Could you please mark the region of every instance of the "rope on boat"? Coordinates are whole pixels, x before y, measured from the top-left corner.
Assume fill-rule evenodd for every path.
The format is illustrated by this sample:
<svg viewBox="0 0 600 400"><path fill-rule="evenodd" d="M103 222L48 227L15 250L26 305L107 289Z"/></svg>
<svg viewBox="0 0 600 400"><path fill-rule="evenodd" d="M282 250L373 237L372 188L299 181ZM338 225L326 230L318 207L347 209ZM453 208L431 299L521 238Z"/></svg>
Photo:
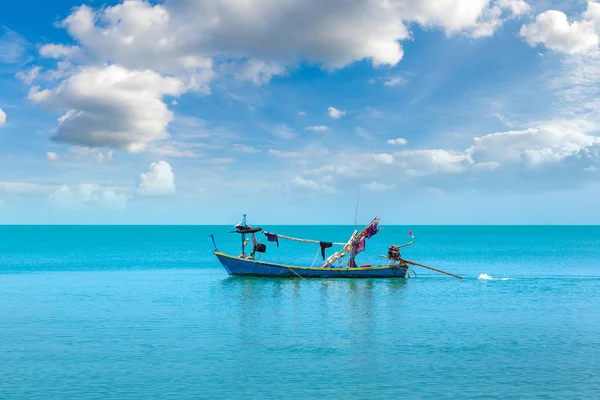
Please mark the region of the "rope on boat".
<svg viewBox="0 0 600 400"><path fill-rule="evenodd" d="M320 252L320 248L316 250L318 251L317 252L315 257L311 265L311 269L313 267L318 257Z"/></svg>
<svg viewBox="0 0 600 400"><path fill-rule="evenodd" d="M290 270L300 278L302 279L306 279L300 275L290 267L286 265L283 265Z"/></svg>
<svg viewBox="0 0 600 400"><path fill-rule="evenodd" d="M322 242L316 240L306 239L297 238L279 234L277 234L277 237L283 239L300 242L306 243L310 243L319 244ZM334 245L345 246L346 244L347 243L333 242L331 243ZM271 232L264 232L266 234Z"/></svg>

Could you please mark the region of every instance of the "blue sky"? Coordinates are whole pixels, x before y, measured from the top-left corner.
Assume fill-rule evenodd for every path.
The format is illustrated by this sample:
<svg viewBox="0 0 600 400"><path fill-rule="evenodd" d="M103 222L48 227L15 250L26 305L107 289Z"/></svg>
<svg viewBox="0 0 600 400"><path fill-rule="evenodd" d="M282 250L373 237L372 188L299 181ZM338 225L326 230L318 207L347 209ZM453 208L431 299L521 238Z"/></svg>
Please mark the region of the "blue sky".
<svg viewBox="0 0 600 400"><path fill-rule="evenodd" d="M235 224L245 212L253 224L352 224L360 187L359 223L378 215L388 224L600 224L598 209L600 190L600 119L598 113L600 3L584 1L463 0L394 0L341 2L308 0L273 1L269 0L63 1L2 4L0 24L0 223Z"/></svg>

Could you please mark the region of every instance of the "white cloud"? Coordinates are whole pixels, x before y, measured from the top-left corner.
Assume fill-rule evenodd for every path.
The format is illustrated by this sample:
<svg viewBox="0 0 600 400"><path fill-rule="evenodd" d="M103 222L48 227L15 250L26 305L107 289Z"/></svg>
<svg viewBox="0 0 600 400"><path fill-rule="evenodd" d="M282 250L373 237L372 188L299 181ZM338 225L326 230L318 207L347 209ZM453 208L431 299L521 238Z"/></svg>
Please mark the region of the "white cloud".
<svg viewBox="0 0 600 400"><path fill-rule="evenodd" d="M356 127L355 130L356 134L361 137L367 139L373 139L373 135L361 127Z"/></svg>
<svg viewBox="0 0 600 400"><path fill-rule="evenodd" d="M584 120L558 120L547 122L525 130L494 133L474 138L475 144L464 152L475 162L486 162L493 161L502 165L522 163L529 166L534 166L544 163L560 161L570 156L584 155L597 157L597 146L600 146L600 137L588 134L600 129L598 124Z"/></svg>
<svg viewBox="0 0 600 400"><path fill-rule="evenodd" d="M394 156L390 154L385 153L382 153L378 154L371 154L370 156L375 162L383 164L392 164L394 161Z"/></svg>
<svg viewBox="0 0 600 400"><path fill-rule="evenodd" d="M60 23L77 45L53 43L40 47L40 54L60 60L56 69L47 72L47 79L58 80L56 87L32 88L29 98L33 101L67 113L60 118L55 140L92 147L108 147L134 152L152 149L151 143L168 137L167 127L173 116L163 100L164 96L178 96L190 90L208 94L216 70L261 85L302 61L328 69L342 68L358 60L368 60L375 66L396 64L404 57L400 41L412 38L406 25L415 22L429 28L440 28L448 34L481 35L474 33L484 26L490 35L504 19L495 10L504 8L516 15L523 6L519 0L501 0L492 3L488 0L419 0L377 1L363 0L333 3L316 0L258 1L236 2L234 8L229 0L173 0L159 4L138 0L128 0L116 5L95 9L86 5L78 7ZM274 130L275 137L290 138L296 135L288 128ZM33 83L40 71L32 70L20 76L25 82ZM338 119L345 111L337 110L331 116Z"/></svg>
<svg viewBox="0 0 600 400"><path fill-rule="evenodd" d="M49 200L60 206L70 209L85 207L97 207L118 210L122 210L126 208L127 202L127 197L123 194L119 194L111 189L104 188L97 184L78 184L76 185L64 185L58 188L48 196Z"/></svg>
<svg viewBox="0 0 600 400"><path fill-rule="evenodd" d="M175 192L175 177L171 167L166 161L158 161L151 164L148 172L140 174L140 177L138 187L138 194L145 196L162 196L172 194Z"/></svg>
<svg viewBox="0 0 600 400"><path fill-rule="evenodd" d="M202 156L202 155L198 153L192 148L183 143L171 142L159 146L155 146L149 149L150 152L158 156L165 157L190 158L198 158Z"/></svg>
<svg viewBox="0 0 600 400"><path fill-rule="evenodd" d="M414 177L438 174L447 174L460 173L466 171L467 166L472 164L468 155L463 152L458 152L441 149L420 149L418 150L408 150L394 153L396 162L395 165L399 166L402 173L407 176Z"/></svg>
<svg viewBox="0 0 600 400"><path fill-rule="evenodd" d="M531 11L531 7L525 1L521 0L498 0L498 6L504 9L509 9L515 17L527 13Z"/></svg>
<svg viewBox="0 0 600 400"><path fill-rule="evenodd" d="M100 67L85 67L53 89L40 90L36 86L30 91L29 98L33 101L53 109L69 110L59 120L58 130L53 139L58 142L62 142L91 147L109 147L134 152L146 150L151 142L168 138L167 125L173 118L173 114L167 107L162 98L166 95L177 96L185 90L182 82L178 79L165 77L149 70L143 71L129 70L116 65Z"/></svg>
<svg viewBox="0 0 600 400"><path fill-rule="evenodd" d="M346 115L346 111L340 110L337 109L333 107L329 107L327 110L328 115L332 118L334 119L338 119L345 115Z"/></svg>
<svg viewBox="0 0 600 400"><path fill-rule="evenodd" d="M0 30L0 63L13 64L21 62L24 58L30 45L24 37L11 30L1 27Z"/></svg>
<svg viewBox="0 0 600 400"><path fill-rule="evenodd" d="M1 127L6 123L6 119L7 117L5 112L0 108L0 127Z"/></svg>
<svg viewBox="0 0 600 400"><path fill-rule="evenodd" d="M386 142L389 144L396 145L403 145L407 144L407 140L404 138L397 138L395 139L390 139Z"/></svg>
<svg viewBox="0 0 600 400"><path fill-rule="evenodd" d="M302 153L298 152L284 151L276 149L268 149L268 153L272 155L281 158L299 157Z"/></svg>
<svg viewBox="0 0 600 400"><path fill-rule="evenodd" d="M53 152L47 152L46 154L47 160L52 161L56 161L60 159L60 157L57 153Z"/></svg>
<svg viewBox="0 0 600 400"><path fill-rule="evenodd" d="M314 132L325 132L329 130L330 129L326 126L322 125L318 125L314 126L309 126L305 128L306 130Z"/></svg>
<svg viewBox="0 0 600 400"><path fill-rule="evenodd" d="M293 188L304 190L321 192L328 193L333 193L334 189L327 185L319 183L313 180L306 179L299 176L295 176L290 183Z"/></svg>
<svg viewBox="0 0 600 400"><path fill-rule="evenodd" d="M22 80L25 84L29 85L33 83L38 77L40 73L42 67L36 66L32 67L29 71L25 72L22 71L17 73L16 76L18 79Z"/></svg>
<svg viewBox="0 0 600 400"><path fill-rule="evenodd" d="M405 78L398 76L394 77L392 77L388 79L384 82L384 85L387 86L391 87L403 85L408 82Z"/></svg>
<svg viewBox="0 0 600 400"><path fill-rule="evenodd" d="M113 151L111 150L105 154L101 152L98 152L95 157L95 161L100 164L103 163L111 161L113 156Z"/></svg>
<svg viewBox="0 0 600 400"><path fill-rule="evenodd" d="M42 185L33 183L19 182L0 182L0 194L9 195L26 195L40 193L49 191L53 188L52 186Z"/></svg>
<svg viewBox="0 0 600 400"><path fill-rule="evenodd" d="M290 139L296 136L296 134L293 129L289 128L286 124L282 124L269 128L270 133L274 136L280 139Z"/></svg>
<svg viewBox="0 0 600 400"><path fill-rule="evenodd" d="M60 44L48 44L42 46L39 51L40 55L44 57L52 58L57 59L65 58L71 56L79 50L78 46L67 46Z"/></svg>
<svg viewBox="0 0 600 400"><path fill-rule="evenodd" d="M303 116L307 115L307 113L303 111L298 111L298 112L297 114L301 116Z"/></svg>
<svg viewBox="0 0 600 400"><path fill-rule="evenodd" d="M152 5L145 1L132 0L123 2L112 7L105 7L95 10L85 5L79 7L61 23L72 37L89 53L101 61L109 60L130 69L142 69L151 68L159 73L185 75L187 80L198 79L197 75L212 68L210 60L186 50L189 44L185 42L190 29L194 29L193 25L183 25L162 5ZM192 81L189 86L194 86Z"/></svg>
<svg viewBox="0 0 600 400"><path fill-rule="evenodd" d="M248 80L257 85L261 85L270 81L273 76L286 74L285 68L280 65L272 63L267 63L257 60L250 60L241 64L241 65L234 74L239 79Z"/></svg>
<svg viewBox="0 0 600 400"><path fill-rule="evenodd" d="M600 4L590 1L587 10L583 15L581 20L569 22L567 16L562 12L554 10L549 10L538 15L534 23L523 25L520 31L520 35L524 38L529 45L533 47L539 44L543 44L549 49L570 54L581 53L598 47L599 39L598 33L600 29Z"/></svg>
<svg viewBox="0 0 600 400"><path fill-rule="evenodd" d="M522 14L527 5L524 1L514 0L491 2L487 0L454 1L450 0L434 0L432 1L408 1L402 2L407 8L409 18L427 27L438 26L443 27L447 34L462 33L475 38L490 36L500 27L507 18L515 17ZM510 10L510 16L502 16L504 10Z"/></svg>
<svg viewBox="0 0 600 400"><path fill-rule="evenodd" d="M377 182L371 182L371 183L363 185L361 185L367 189L367 190L372 191L383 191L391 189L395 186L392 185L379 183Z"/></svg>
<svg viewBox="0 0 600 400"><path fill-rule="evenodd" d="M80 45L103 60L110 60L133 69L151 67L161 72L170 73L185 67L185 57L209 57L225 55L233 58L258 60L279 65L292 65L302 59L331 68L340 68L357 60L368 59L375 65L395 65L402 59L403 51L399 42L411 36L404 24L415 22L427 27L442 28L447 34L460 33L470 34L486 21L491 9L506 8L517 14L524 6L521 0L505 0L492 7L489 0L400 0L393 2L364 0L331 4L315 0L294 0L282 2L264 1L237 2L234 8L228 0L177 0L154 5L144 1L130 0L114 6L94 10L88 6L78 7L62 24ZM311 32L307 36L297 32Z"/></svg>
<svg viewBox="0 0 600 400"><path fill-rule="evenodd" d="M246 153L258 153L262 151L258 149L251 146L248 146L240 144L232 144L230 148L234 151Z"/></svg>

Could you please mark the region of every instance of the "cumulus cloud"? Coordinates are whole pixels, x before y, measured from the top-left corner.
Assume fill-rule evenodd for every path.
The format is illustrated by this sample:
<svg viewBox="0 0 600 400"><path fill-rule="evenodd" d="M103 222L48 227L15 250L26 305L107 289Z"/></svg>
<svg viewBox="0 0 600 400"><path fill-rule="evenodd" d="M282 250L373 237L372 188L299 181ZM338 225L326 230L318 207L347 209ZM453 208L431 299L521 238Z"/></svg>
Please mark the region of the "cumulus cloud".
<svg viewBox="0 0 600 400"><path fill-rule="evenodd" d="M305 128L306 130L314 132L325 132L329 130L330 129L326 126L322 125L318 125L314 126L309 126Z"/></svg>
<svg viewBox="0 0 600 400"><path fill-rule="evenodd" d="M60 159L60 157L57 153L53 152L47 152L46 154L47 160L52 161L56 161Z"/></svg>
<svg viewBox="0 0 600 400"><path fill-rule="evenodd" d="M60 23L86 51L104 60L110 60L133 69L150 67L162 72L172 74L190 67L190 58L224 56L257 60L253 67L276 64L280 66L294 64L301 60L323 65L327 68L339 68L361 59L368 59L375 65L395 65L402 59L403 51L399 42L411 36L405 25L414 21L424 26L440 28L450 34L459 33L471 34L482 24L489 23L490 9L504 9L516 16L527 6L522 0L500 0L490 4L490 0L437 0L359 1L330 3L317 0L295 0L283 2L255 1L236 3L234 8L228 0L174 0L156 5L140 0L129 0L117 5L96 10L88 6L81 6ZM280 73L282 67L277 67L276 74Z"/></svg>
<svg viewBox="0 0 600 400"><path fill-rule="evenodd" d="M250 60L241 64L241 65L234 74L237 78L250 81L257 85L261 85L270 81L273 76L286 74L286 70L283 66L273 63L267 63L257 60Z"/></svg>
<svg viewBox="0 0 600 400"><path fill-rule="evenodd" d="M175 177L171 166L165 161L158 161L151 164L148 172L141 173L138 185L138 194L145 196L162 196L175 193Z"/></svg>
<svg viewBox="0 0 600 400"><path fill-rule="evenodd" d="M489 35L507 18L518 14L525 8L521 0L422 0L323 2L318 0L262 1L236 2L234 7L229 0L172 0L158 4L140 0L127 0L118 4L95 9L84 4L57 25L66 30L75 44L51 43L40 47L40 55L58 60L56 69L46 71L47 78L58 83L53 87L32 87L29 98L33 101L64 112L53 140L93 147L107 147L134 152L152 149L151 143L168 137L167 127L173 116L163 100L164 96L178 96L189 91L210 94L210 85L217 71L261 85L301 62L313 63L326 69L342 68L358 60L369 60L373 66L395 65L404 57L401 41L411 38L406 25L415 22L425 27L442 29L448 34L482 35L482 26ZM19 75L27 83L32 84L41 72L38 68ZM278 129L274 134L283 138L295 136L290 129ZM333 119L343 116L344 110L329 112ZM389 84L399 84L399 80L391 80Z"/></svg>
<svg viewBox="0 0 600 400"><path fill-rule="evenodd" d="M0 108L0 127L1 127L6 123L6 119L7 117L5 112Z"/></svg>
<svg viewBox="0 0 600 400"><path fill-rule="evenodd" d="M329 107L327 110L328 115L332 118L334 119L338 119L345 115L346 115L346 111L340 110L337 109L333 107Z"/></svg>
<svg viewBox="0 0 600 400"><path fill-rule="evenodd" d="M111 189L104 188L97 184L78 184L76 185L65 185L61 186L48 196L49 200L60 206L67 208L95 207L118 210L122 210L126 208L127 198L124 194L119 194Z"/></svg>
<svg viewBox="0 0 600 400"><path fill-rule="evenodd" d="M560 161L570 156L591 157L597 158L600 147L600 137L589 134L598 130L600 126L594 122L582 120L559 121L549 121L534 127L525 130L494 133L474 138L475 144L464 152L475 162L496 162L502 165L520 163L535 165Z"/></svg>
<svg viewBox="0 0 600 400"><path fill-rule="evenodd" d="M501 0L497 3L499 7L510 10L514 16L519 16L523 14L527 13L531 11L531 7L523 0Z"/></svg>
<svg viewBox="0 0 600 400"><path fill-rule="evenodd" d="M396 145L403 145L407 144L407 140L404 138L397 138L395 139L390 139L386 142L389 144Z"/></svg>
<svg viewBox="0 0 600 400"><path fill-rule="evenodd" d="M173 114L167 107L163 100L163 95L178 96L184 91L184 84L176 78L164 77L152 71L147 70L143 71L131 70L115 65L99 67L84 67L53 89L40 89L34 86L29 94L29 99L52 109L67 110L58 120L59 124L57 132L53 139L57 142L61 142L91 147L108 147L122 149L131 152L137 152L147 149L151 142L168 138L167 125L173 118Z"/></svg>
<svg viewBox="0 0 600 400"><path fill-rule="evenodd" d="M416 149L399 151L392 154L352 154L341 152L327 158L327 163L305 172L303 179L310 180L319 185L333 181L341 185L347 180L356 181L387 179L390 183L411 181L415 184L424 184L428 182L455 187L473 184L486 186L491 182L505 188L514 184L515 180L524 180L521 184L523 190L532 187L530 183L540 179L546 187L564 188L566 184L572 185L594 178L589 172L600 168L600 124L591 118L548 120L525 129L491 133L474 137L472 145L463 150L437 149ZM372 184L372 190L383 189L380 185Z"/></svg>
<svg viewBox="0 0 600 400"><path fill-rule="evenodd" d="M570 54L581 53L598 47L600 26L600 4L589 0L587 11L582 15L582 19L570 22L564 13L556 10L545 11L537 16L535 22L522 26L520 34L531 47L541 44L552 50L559 51Z"/></svg>

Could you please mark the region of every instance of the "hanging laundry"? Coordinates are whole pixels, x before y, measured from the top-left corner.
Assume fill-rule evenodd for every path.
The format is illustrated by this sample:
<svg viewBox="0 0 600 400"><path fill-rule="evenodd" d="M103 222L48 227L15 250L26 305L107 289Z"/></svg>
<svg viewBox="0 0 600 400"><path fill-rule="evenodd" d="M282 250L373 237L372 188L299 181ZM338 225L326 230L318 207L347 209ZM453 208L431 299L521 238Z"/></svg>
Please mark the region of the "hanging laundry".
<svg viewBox="0 0 600 400"><path fill-rule="evenodd" d="M267 240L272 242L276 242L277 243L277 247L279 247L278 238L277 234L270 233L268 232L264 232L263 230L263 233L267 236Z"/></svg>
<svg viewBox="0 0 600 400"><path fill-rule="evenodd" d="M333 243L331 242L319 242L323 259L324 261L325 259L325 249L328 248L332 247Z"/></svg>
<svg viewBox="0 0 600 400"><path fill-rule="evenodd" d="M378 225L376 222L365 229L365 236L367 239L373 236L378 233Z"/></svg>
<svg viewBox="0 0 600 400"><path fill-rule="evenodd" d="M366 246L366 240L364 237L359 240L354 242L352 245L352 254L355 255L365 250Z"/></svg>

